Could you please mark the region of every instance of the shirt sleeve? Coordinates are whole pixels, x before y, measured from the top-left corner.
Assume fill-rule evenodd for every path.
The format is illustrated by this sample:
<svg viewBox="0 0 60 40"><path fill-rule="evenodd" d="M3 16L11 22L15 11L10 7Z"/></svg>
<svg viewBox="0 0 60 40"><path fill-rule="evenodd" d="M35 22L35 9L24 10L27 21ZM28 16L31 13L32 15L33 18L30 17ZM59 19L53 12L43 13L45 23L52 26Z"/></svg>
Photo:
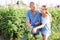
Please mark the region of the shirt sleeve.
<svg viewBox="0 0 60 40"><path fill-rule="evenodd" d="M39 19L41 23L41 13L39 13Z"/></svg>
<svg viewBox="0 0 60 40"><path fill-rule="evenodd" d="M41 16L39 10L38 13L38 19L41 23Z"/></svg>
<svg viewBox="0 0 60 40"><path fill-rule="evenodd" d="M26 20L30 21L29 20L29 11L27 11L26 14Z"/></svg>

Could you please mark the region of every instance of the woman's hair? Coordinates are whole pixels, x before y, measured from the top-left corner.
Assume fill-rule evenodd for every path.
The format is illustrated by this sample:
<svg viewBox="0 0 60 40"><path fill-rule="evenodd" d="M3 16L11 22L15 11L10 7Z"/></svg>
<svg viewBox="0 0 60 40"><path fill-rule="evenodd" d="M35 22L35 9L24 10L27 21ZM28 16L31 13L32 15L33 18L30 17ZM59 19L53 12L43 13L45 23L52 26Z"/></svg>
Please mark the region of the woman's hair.
<svg viewBox="0 0 60 40"><path fill-rule="evenodd" d="M41 6L44 7L46 7L46 5Z"/></svg>
<svg viewBox="0 0 60 40"><path fill-rule="evenodd" d="M47 9L46 5L41 6L45 8L45 10L47 10Z"/></svg>
<svg viewBox="0 0 60 40"><path fill-rule="evenodd" d="M46 15L47 13L50 17L50 13L48 12L47 8L48 9L46 5L41 6L45 8L45 10L47 10Z"/></svg>

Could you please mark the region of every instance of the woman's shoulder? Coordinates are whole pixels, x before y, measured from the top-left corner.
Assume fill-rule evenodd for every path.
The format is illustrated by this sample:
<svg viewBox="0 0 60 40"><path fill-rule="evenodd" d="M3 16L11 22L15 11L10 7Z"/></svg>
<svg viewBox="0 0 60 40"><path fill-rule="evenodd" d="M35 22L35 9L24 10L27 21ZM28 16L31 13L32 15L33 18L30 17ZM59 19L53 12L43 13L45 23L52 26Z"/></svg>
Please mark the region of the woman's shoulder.
<svg viewBox="0 0 60 40"><path fill-rule="evenodd" d="M46 16L48 17L45 17L41 16L42 21L43 20L47 20L50 19L49 15Z"/></svg>

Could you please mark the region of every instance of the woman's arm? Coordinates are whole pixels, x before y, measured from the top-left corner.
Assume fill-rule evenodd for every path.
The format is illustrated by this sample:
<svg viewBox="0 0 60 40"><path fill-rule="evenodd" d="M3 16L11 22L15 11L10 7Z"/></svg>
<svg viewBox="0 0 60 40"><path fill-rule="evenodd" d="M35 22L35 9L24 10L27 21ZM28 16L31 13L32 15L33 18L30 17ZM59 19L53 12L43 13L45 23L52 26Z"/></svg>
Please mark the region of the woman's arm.
<svg viewBox="0 0 60 40"><path fill-rule="evenodd" d="M46 25L44 24L41 25L34 28L37 29L39 29L44 27Z"/></svg>
<svg viewBox="0 0 60 40"><path fill-rule="evenodd" d="M37 29L38 29L42 28L46 25L44 24L41 25L36 27L31 30L33 31L31 32L36 33Z"/></svg>

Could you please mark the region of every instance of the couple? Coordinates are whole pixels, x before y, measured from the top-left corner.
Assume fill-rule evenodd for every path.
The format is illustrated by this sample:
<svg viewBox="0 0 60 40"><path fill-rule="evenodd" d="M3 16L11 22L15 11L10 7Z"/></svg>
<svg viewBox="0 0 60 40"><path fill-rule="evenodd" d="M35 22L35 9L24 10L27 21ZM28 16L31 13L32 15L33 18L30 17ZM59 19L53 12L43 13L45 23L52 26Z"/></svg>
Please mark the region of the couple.
<svg viewBox="0 0 60 40"><path fill-rule="evenodd" d="M51 28L50 30L51 26L51 16L47 10L46 6L44 4L41 8L39 13L39 11L35 9L35 5L34 2L30 2L30 11L29 9L26 13L26 24L30 25L30 23L32 27L33 27L31 31L31 32L34 36L38 34L40 33L38 32L41 32L43 40L47 40L51 32Z"/></svg>

